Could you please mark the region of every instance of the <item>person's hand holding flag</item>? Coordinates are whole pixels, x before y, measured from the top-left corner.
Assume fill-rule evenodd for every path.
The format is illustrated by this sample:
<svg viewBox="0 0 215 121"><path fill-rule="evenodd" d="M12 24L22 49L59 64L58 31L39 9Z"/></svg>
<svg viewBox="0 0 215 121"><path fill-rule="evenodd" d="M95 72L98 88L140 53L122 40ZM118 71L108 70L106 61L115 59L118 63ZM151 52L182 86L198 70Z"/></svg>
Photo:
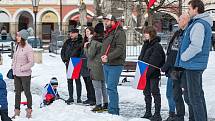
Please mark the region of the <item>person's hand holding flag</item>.
<svg viewBox="0 0 215 121"><path fill-rule="evenodd" d="M107 55L103 55L102 57L101 55L102 62L105 63L108 61Z"/></svg>

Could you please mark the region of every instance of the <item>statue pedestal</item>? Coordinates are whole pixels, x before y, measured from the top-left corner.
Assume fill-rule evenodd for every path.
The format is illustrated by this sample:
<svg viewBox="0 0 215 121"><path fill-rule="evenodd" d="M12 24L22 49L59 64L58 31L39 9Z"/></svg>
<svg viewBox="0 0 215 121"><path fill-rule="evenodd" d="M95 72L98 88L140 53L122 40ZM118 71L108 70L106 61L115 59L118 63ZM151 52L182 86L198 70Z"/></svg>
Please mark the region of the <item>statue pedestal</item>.
<svg viewBox="0 0 215 121"><path fill-rule="evenodd" d="M34 51L34 62L38 64L42 64L42 54L44 50L42 49L36 49L32 50Z"/></svg>

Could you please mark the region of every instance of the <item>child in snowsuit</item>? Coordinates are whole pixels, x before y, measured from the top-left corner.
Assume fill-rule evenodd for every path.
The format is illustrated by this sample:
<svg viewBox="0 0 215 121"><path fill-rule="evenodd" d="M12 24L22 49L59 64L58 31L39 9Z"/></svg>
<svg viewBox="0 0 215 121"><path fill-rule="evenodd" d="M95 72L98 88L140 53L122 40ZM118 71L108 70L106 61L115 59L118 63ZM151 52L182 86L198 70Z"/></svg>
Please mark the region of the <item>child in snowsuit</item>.
<svg viewBox="0 0 215 121"><path fill-rule="evenodd" d="M57 78L53 77L52 79L51 77L51 80L49 84L45 84L47 85L44 87L43 93L42 102L40 106L40 107L44 107L45 105L49 105L55 101L56 100L60 98L60 97L57 90L58 84Z"/></svg>

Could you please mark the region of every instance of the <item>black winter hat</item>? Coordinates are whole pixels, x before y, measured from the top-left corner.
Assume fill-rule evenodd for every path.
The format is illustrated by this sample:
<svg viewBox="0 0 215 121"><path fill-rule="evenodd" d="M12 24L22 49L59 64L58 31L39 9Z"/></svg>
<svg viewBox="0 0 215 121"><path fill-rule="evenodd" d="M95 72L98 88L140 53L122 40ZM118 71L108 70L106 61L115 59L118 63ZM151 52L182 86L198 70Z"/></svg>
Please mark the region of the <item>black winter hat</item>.
<svg viewBox="0 0 215 121"><path fill-rule="evenodd" d="M95 26L94 31L95 32L99 34L104 33L104 27L103 23L99 23Z"/></svg>

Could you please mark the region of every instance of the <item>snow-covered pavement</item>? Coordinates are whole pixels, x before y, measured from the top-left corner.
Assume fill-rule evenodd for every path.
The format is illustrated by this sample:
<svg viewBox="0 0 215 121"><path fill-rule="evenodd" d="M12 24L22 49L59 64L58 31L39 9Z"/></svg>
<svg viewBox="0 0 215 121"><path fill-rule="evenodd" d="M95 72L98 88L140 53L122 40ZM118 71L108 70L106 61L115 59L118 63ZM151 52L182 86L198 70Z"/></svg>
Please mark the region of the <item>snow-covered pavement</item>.
<svg viewBox="0 0 215 121"><path fill-rule="evenodd" d="M66 105L62 100L55 101L52 105L43 108L39 108L40 98L42 88L45 84L49 82L50 78L54 76L58 78L59 82L59 92L61 96L66 99L68 95L67 90L67 85L65 67L61 60L59 55L52 54L48 53L43 53L43 64L36 64L33 68L31 89L33 94L33 119L25 119L25 106L21 106L21 116L15 119L14 121L147 121L149 120L138 118L144 115L144 97L141 91L136 90L131 87L129 83L118 87L120 99L120 116L115 116L105 113L94 113L90 111L93 107L74 104L70 105ZM214 94L215 84L215 61L214 63L215 57L215 52L211 52L210 57L208 68L204 73L203 78L203 86L205 93L206 100L208 112L208 115L211 121L215 121L215 98ZM8 89L9 113L10 117L13 115L14 101L14 91L13 80L6 79L6 73L10 68L11 60L6 53L3 56L4 62L3 60L3 65L0 65L0 72L3 73L5 79L7 83ZM166 87L166 78L162 77L161 89L162 99L162 117L163 119L167 118L168 114L168 109L167 100L165 95ZM85 100L86 98L86 92L84 84L82 80L82 95L83 95L82 99ZM25 99L25 98L23 93L22 97ZM188 116L186 112L186 120ZM132 78L129 79L132 81Z"/></svg>

